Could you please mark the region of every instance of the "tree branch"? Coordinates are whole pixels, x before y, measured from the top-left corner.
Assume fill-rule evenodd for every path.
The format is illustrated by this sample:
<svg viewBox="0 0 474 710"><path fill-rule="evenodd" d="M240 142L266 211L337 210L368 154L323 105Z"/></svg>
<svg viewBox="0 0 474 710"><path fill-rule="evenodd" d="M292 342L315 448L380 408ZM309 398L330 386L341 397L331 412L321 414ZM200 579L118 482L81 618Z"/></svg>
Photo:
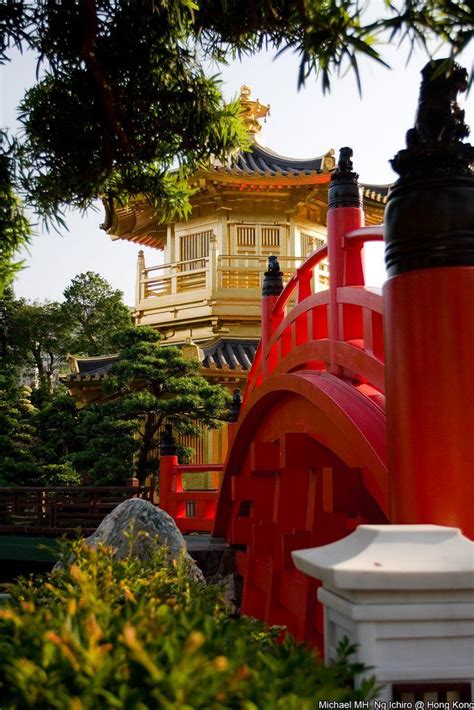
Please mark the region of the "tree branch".
<svg viewBox="0 0 474 710"><path fill-rule="evenodd" d="M112 170L113 150L109 134L116 135L123 149L128 153L130 147L129 140L120 123L115 110L113 91L109 80L96 58L97 22L97 9L95 0L80 0L81 11L83 16L85 33L82 48L82 54L86 67L95 81L99 99L102 106L108 129L105 134L106 141L105 150L108 169Z"/></svg>

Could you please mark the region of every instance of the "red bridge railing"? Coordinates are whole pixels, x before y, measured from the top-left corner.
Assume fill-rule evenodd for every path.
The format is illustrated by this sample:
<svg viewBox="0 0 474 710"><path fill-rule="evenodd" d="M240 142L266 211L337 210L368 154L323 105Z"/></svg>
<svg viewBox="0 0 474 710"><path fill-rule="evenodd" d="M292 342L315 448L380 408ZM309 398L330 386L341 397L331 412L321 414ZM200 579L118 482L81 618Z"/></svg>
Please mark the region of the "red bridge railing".
<svg viewBox="0 0 474 710"><path fill-rule="evenodd" d="M328 246L324 245L311 254L288 282L270 310L269 337L261 340L248 381L244 400L271 375L300 369L323 370L345 377L349 376L373 399L380 402L384 391L383 316L380 290L366 287L363 270L362 250L366 242L383 241L383 225L352 230L342 237L333 254L328 291L314 292L314 270L328 255ZM295 305L289 310L290 299L295 299Z"/></svg>
<svg viewBox="0 0 474 710"><path fill-rule="evenodd" d="M212 532L213 529L223 464L183 465L179 465L176 455L162 455L160 459L160 506L173 517L180 531L184 533L195 532ZM207 473L207 472L217 474L213 477L212 488L205 490L194 490L188 487L190 474ZM183 483L183 474L187 474L188 484L185 491Z"/></svg>

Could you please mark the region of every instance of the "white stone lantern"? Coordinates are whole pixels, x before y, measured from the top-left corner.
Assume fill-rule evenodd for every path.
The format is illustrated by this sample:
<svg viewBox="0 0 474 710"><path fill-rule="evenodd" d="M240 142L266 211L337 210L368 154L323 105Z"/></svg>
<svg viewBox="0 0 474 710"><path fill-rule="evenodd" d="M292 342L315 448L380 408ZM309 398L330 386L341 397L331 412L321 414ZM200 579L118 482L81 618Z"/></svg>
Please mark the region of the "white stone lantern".
<svg viewBox="0 0 474 710"><path fill-rule="evenodd" d="M473 709L474 689L474 543L465 537L455 528L432 525L361 525L351 535L333 544L291 553L296 567L306 574L324 582L317 594L325 609L325 661L334 660L337 643L344 637L357 644L357 660L363 662L384 686L378 707L388 707L387 701L398 700L404 704L396 707L433 709L447 708L449 703L459 710Z"/></svg>

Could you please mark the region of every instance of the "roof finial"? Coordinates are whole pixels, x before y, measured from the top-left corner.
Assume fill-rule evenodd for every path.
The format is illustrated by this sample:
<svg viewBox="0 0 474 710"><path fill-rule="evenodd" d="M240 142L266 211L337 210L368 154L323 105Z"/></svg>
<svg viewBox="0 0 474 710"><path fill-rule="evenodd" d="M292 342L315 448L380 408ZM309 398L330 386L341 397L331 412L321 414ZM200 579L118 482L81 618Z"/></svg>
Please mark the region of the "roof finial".
<svg viewBox="0 0 474 710"><path fill-rule="evenodd" d="M244 111L243 118L247 130L252 134L257 134L261 132L261 127L259 120L269 115L270 107L260 103L258 99L254 101L250 99L251 91L250 87L246 85L242 85L240 91L240 102Z"/></svg>

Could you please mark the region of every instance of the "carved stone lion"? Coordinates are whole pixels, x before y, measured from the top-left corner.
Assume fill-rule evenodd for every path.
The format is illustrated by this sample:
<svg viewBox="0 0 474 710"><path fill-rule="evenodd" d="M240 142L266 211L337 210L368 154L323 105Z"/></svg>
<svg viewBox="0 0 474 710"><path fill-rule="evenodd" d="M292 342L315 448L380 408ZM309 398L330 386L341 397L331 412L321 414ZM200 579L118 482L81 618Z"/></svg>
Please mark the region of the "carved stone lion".
<svg viewBox="0 0 474 710"><path fill-rule="evenodd" d="M447 60L441 59L429 62L422 71L422 81L415 123L415 127L409 130L406 137L408 148L441 142L450 143L461 140L469 135L469 128L464 122L464 112L457 103L457 93L466 91L468 84L468 71L455 62L445 70L440 69L443 64L447 65Z"/></svg>

